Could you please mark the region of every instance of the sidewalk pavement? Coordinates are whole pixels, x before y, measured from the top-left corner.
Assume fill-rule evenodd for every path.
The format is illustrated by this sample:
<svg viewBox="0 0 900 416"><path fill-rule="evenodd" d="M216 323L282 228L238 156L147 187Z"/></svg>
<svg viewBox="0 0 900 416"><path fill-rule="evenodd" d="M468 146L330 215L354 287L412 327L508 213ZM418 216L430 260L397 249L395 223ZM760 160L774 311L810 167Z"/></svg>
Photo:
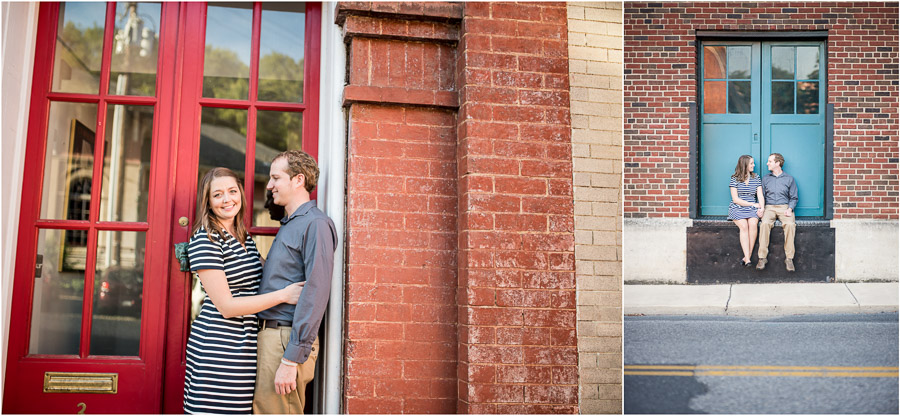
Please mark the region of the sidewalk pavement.
<svg viewBox="0 0 900 416"><path fill-rule="evenodd" d="M624 315L713 315L762 316L808 314L868 313L897 312L900 295L898 282L880 283L837 283L730 284L712 285L624 285Z"/></svg>

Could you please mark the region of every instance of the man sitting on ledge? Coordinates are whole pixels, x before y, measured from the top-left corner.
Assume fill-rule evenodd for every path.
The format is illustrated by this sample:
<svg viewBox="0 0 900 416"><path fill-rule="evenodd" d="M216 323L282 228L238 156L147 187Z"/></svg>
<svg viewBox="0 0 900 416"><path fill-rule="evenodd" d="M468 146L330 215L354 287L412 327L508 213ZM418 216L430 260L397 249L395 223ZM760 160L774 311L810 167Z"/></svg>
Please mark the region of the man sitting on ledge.
<svg viewBox="0 0 900 416"><path fill-rule="evenodd" d="M794 272L793 258L795 253L794 240L796 227L795 218L793 212L797 206L798 198L798 189L794 178L790 175L783 171L784 157L778 153L772 153L767 159L767 167L770 172L762 178L762 182L765 199L765 209L760 224L758 258L757 270L763 270L767 263L768 248L771 229L773 228L776 218L781 221L784 232L784 248L786 257L785 262L787 271Z"/></svg>

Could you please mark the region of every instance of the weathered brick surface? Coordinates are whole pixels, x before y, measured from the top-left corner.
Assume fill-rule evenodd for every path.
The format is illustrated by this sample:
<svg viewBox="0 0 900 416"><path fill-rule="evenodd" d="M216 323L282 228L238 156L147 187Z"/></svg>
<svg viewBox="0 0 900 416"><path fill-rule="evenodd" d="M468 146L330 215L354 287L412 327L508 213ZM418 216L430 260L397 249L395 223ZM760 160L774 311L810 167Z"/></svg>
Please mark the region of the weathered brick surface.
<svg viewBox="0 0 900 416"><path fill-rule="evenodd" d="M862 2L660 3L628 2L625 8L625 168L624 173L625 189L624 214L628 217L688 217L689 191L688 103L697 100L697 57L695 30L778 31L828 31L828 102L835 105L834 140L834 218L898 219L898 24L897 3Z"/></svg>
<svg viewBox="0 0 900 416"><path fill-rule="evenodd" d="M344 412L350 413L454 413L457 401L457 206L456 111L458 104L454 75L458 21L441 23L406 20L422 17L422 13L451 14L460 6L449 4L425 6L412 4L341 3L340 7L345 38L349 43L349 83L344 92L344 104L349 108L347 198L347 278L345 304ZM354 15L378 9L376 17Z"/></svg>
<svg viewBox="0 0 900 416"><path fill-rule="evenodd" d="M577 293L577 324L579 363L579 411L585 414L619 414L622 410L622 370L621 257L622 225L621 221L622 137L622 79L621 68L623 56L622 3L590 3L568 3L569 68L571 100L575 211L575 250Z"/></svg>
<svg viewBox="0 0 900 416"><path fill-rule="evenodd" d="M578 410L574 231L566 5L557 3L465 3L457 68L460 103L458 122L459 220L459 402L457 410L462 413L574 413Z"/></svg>

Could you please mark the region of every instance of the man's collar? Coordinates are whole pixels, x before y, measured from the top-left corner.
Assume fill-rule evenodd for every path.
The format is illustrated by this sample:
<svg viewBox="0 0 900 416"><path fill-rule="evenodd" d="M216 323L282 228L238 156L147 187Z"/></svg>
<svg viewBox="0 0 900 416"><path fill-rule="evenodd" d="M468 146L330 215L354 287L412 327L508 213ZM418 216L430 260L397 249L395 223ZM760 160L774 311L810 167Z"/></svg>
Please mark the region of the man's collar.
<svg viewBox="0 0 900 416"><path fill-rule="evenodd" d="M312 208L316 206L316 200L311 200L304 203L300 206L289 216L282 218L280 222L282 225L287 223L294 218L298 216L302 216L307 214Z"/></svg>

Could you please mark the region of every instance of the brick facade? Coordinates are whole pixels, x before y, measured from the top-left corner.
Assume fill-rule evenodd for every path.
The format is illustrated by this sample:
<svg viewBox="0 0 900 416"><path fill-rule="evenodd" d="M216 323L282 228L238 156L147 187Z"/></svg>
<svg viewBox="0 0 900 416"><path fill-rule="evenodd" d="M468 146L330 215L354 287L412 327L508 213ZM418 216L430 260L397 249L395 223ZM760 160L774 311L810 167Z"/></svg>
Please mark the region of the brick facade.
<svg viewBox="0 0 900 416"><path fill-rule="evenodd" d="M344 410L349 413L572 413L578 412L574 223L566 6L559 3L382 3L355 2L338 5L338 20L348 45L349 82L343 93L349 116L346 306L345 311Z"/></svg>
<svg viewBox="0 0 900 416"><path fill-rule="evenodd" d="M859 2L823 3L818 2L708 3L629 3L625 7L625 124L624 213L626 217L689 217L689 178L688 103L697 101L697 44L695 34L697 30L762 31L828 31L827 102L835 105L833 160L834 219L898 219L898 24L897 3Z"/></svg>
<svg viewBox="0 0 900 416"><path fill-rule="evenodd" d="M621 218L622 142L622 3L568 3L569 66L571 99L575 210L575 247L577 302L577 325L579 360L579 409L582 414L617 413L622 412L622 323L621 294L622 224Z"/></svg>

